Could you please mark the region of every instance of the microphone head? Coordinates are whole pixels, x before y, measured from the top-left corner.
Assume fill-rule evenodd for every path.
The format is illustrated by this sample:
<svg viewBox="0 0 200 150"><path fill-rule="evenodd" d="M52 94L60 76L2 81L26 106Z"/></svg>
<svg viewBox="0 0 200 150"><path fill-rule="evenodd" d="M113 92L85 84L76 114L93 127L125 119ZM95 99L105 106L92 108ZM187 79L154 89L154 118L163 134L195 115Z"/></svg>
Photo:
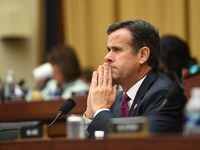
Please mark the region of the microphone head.
<svg viewBox="0 0 200 150"><path fill-rule="evenodd" d="M60 111L62 115L64 115L71 111L72 109L76 104L73 99L67 99L65 103L60 107L59 111Z"/></svg>

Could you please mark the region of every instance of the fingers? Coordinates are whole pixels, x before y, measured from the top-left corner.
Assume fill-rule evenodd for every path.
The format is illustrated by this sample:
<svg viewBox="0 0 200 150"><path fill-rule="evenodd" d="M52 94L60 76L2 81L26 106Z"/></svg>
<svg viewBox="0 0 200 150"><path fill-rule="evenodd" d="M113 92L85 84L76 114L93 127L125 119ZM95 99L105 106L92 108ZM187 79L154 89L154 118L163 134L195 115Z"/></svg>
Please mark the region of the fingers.
<svg viewBox="0 0 200 150"><path fill-rule="evenodd" d="M111 68L106 64L104 64L103 67L103 76L104 74L103 79L103 83L104 87L107 86L112 87L112 79Z"/></svg>
<svg viewBox="0 0 200 150"><path fill-rule="evenodd" d="M112 85L112 78L111 69L108 64L103 64L98 67L97 71L94 71L92 77L91 84L88 96L87 103L87 108L86 112L87 116L91 117L96 111L102 108L110 108L113 103L115 99L116 93L116 85L114 88Z"/></svg>
<svg viewBox="0 0 200 150"><path fill-rule="evenodd" d="M91 86L90 84L91 88L93 88L97 87L97 78L98 74L97 76L97 71L94 71L92 75Z"/></svg>
<svg viewBox="0 0 200 150"><path fill-rule="evenodd" d="M99 66L97 70L98 71L94 71L92 77L91 83L91 87L103 87L101 86L105 87L107 86L112 87L112 76L111 69L105 62L104 64Z"/></svg>
<svg viewBox="0 0 200 150"><path fill-rule="evenodd" d="M112 74L111 69L108 65L108 85L111 86L112 86Z"/></svg>
<svg viewBox="0 0 200 150"><path fill-rule="evenodd" d="M103 79L104 73L104 67L103 69L102 65L100 65L97 70L98 76L97 80L98 86L102 86L103 84L103 83L104 77Z"/></svg>
<svg viewBox="0 0 200 150"><path fill-rule="evenodd" d="M117 91L117 85L114 85L112 88L112 93L110 97L110 103L113 104L114 103Z"/></svg>
<svg viewBox="0 0 200 150"><path fill-rule="evenodd" d="M108 66L107 65L103 65L103 85L105 88L108 84Z"/></svg>
<svg viewBox="0 0 200 150"><path fill-rule="evenodd" d="M114 85L113 88L113 94L116 95L117 91L117 85Z"/></svg>

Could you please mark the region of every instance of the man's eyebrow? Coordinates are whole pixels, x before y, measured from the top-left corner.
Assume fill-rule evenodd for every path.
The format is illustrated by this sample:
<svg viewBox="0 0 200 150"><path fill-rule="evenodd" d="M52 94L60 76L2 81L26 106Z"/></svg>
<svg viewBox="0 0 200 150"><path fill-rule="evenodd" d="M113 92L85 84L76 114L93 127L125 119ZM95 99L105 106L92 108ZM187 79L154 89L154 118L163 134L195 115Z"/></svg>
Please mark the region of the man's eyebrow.
<svg viewBox="0 0 200 150"><path fill-rule="evenodd" d="M112 47L107 46L107 48L108 50L113 49L120 49L120 46L110 46Z"/></svg>

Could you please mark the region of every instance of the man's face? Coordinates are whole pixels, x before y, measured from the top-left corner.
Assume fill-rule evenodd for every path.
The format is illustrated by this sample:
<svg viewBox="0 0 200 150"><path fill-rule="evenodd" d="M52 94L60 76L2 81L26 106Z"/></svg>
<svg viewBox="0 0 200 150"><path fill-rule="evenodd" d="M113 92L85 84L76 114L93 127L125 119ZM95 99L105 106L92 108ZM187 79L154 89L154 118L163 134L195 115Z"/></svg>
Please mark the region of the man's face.
<svg viewBox="0 0 200 150"><path fill-rule="evenodd" d="M108 41L107 46L108 52L106 56L105 55L105 60L111 68L112 72L112 77L115 82L119 84L125 84L130 81L131 82L133 82L135 80L137 80L137 73L139 70L140 66L139 62L139 58L136 52L134 52L132 47L131 45L132 41L132 37L130 31L126 29L120 29L111 33L108 37Z"/></svg>

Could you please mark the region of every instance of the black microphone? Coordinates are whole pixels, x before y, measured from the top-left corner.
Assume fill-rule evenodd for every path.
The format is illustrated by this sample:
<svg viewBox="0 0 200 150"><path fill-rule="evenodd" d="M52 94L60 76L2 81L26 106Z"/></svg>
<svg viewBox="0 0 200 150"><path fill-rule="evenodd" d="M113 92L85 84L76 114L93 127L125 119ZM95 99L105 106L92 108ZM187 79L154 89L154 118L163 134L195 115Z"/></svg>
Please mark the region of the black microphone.
<svg viewBox="0 0 200 150"><path fill-rule="evenodd" d="M57 115L54 120L50 123L48 127L51 127L59 117L66 114L71 111L76 104L73 99L67 99L67 100L59 109L59 111Z"/></svg>

